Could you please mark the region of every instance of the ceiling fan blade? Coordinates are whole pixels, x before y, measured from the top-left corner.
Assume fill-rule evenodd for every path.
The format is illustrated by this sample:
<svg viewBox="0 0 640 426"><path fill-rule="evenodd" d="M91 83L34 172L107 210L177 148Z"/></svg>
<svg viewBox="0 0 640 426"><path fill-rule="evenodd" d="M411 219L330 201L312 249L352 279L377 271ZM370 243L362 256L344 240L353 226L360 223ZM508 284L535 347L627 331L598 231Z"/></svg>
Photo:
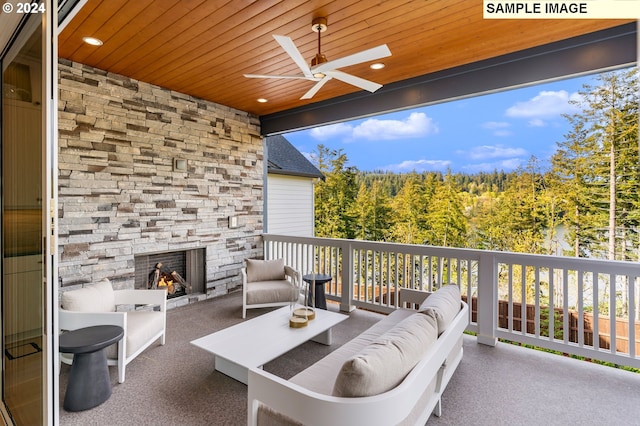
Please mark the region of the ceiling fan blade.
<svg viewBox="0 0 640 426"><path fill-rule="evenodd" d="M244 77L249 78L261 78L282 79L292 79L313 80L318 80L313 77L300 76L280 75L266 75L248 74L244 74Z"/></svg>
<svg viewBox="0 0 640 426"><path fill-rule="evenodd" d="M309 67L306 62L304 58L299 51L295 45L291 38L284 36L277 35L273 35L274 38L298 66L306 77L313 77Z"/></svg>
<svg viewBox="0 0 640 426"><path fill-rule="evenodd" d="M370 61L376 60L384 57L391 56L391 53L386 44L379 46L337 59L320 64L312 69L313 72L323 72L327 70L331 70Z"/></svg>
<svg viewBox="0 0 640 426"><path fill-rule="evenodd" d="M319 81L308 91L299 99L309 99L313 97L320 89L324 84L329 81L332 77L328 75L324 77Z"/></svg>
<svg viewBox="0 0 640 426"><path fill-rule="evenodd" d="M361 88L370 92L374 92L383 86L382 85L368 80L345 73L340 71L333 70L331 71L326 71L326 75L335 78L344 82Z"/></svg>

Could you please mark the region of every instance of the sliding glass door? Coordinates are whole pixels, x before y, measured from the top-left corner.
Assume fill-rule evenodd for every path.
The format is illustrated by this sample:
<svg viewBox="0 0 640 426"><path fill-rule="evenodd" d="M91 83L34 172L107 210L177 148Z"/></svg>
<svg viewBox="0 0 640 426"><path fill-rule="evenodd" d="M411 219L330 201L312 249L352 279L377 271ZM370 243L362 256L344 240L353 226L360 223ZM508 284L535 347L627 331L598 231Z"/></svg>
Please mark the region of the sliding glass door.
<svg viewBox="0 0 640 426"><path fill-rule="evenodd" d="M0 46L2 71L0 154L1 195L0 199L1 251L0 277L2 348L2 399L5 419L17 425L33 425L52 424L51 412L54 395L51 377L52 356L51 325L53 316L48 308L51 298L51 259L47 248L49 221L48 208L50 197L47 185L51 175L48 157L50 133L47 129L51 122L47 89L51 89L50 72L47 68L47 51L52 50L45 34L46 22L43 3L38 13L22 14L17 33L7 42L7 46Z"/></svg>

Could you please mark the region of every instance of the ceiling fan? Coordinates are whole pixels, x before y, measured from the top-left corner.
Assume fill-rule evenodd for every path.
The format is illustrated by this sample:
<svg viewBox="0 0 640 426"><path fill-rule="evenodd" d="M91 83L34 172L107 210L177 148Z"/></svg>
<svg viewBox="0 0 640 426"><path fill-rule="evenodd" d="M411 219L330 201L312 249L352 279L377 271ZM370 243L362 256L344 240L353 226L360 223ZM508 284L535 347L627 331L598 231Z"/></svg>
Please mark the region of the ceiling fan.
<svg viewBox="0 0 640 426"><path fill-rule="evenodd" d="M312 30L318 33L318 51L310 68L290 37L273 35L274 38L299 67L303 74L295 75L269 75L243 74L248 78L304 79L317 82L314 86L299 99L310 99L330 80L334 78L371 92L378 90L383 85L340 71L336 69L378 59L392 55L389 49L385 44L334 60L330 61L321 53L321 33L327 30L327 18L315 18L312 22Z"/></svg>

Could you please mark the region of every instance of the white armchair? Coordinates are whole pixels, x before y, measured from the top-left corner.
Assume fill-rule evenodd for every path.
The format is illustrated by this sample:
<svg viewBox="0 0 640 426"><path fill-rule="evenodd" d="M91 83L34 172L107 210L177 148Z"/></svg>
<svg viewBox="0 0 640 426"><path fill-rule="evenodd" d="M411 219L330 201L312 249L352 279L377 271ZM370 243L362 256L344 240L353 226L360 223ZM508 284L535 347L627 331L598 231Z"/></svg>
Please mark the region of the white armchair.
<svg viewBox="0 0 640 426"><path fill-rule="evenodd" d="M292 301L298 300L300 296L300 287L302 280L301 273L288 266L284 266L284 259L268 260L262 260L246 259L246 266L241 269L243 284L243 306L242 317L246 318L246 309L282 306L288 305Z"/></svg>
<svg viewBox="0 0 640 426"><path fill-rule="evenodd" d="M61 306L59 310L59 327L61 332L97 325L118 325L124 329L124 336L119 342L106 349L107 361L108 365L118 365L118 382L122 384L125 380L125 367L129 363L154 342L159 339L161 345L165 345L166 325L166 290L113 290L111 283L106 279L101 282L78 289L64 292L61 297ZM159 305L159 311L153 310L133 310L121 312L116 312L117 305ZM71 364L74 355L60 353L60 360L67 364Z"/></svg>

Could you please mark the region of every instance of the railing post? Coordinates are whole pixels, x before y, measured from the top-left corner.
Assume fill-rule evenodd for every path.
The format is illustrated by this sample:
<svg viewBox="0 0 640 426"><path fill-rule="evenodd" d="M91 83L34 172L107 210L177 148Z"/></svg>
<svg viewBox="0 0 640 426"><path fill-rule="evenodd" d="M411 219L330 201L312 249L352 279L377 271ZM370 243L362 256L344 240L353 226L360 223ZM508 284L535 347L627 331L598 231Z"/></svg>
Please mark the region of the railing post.
<svg viewBox="0 0 640 426"><path fill-rule="evenodd" d="M262 255L263 259L268 259L268 242L264 235L262 235Z"/></svg>
<svg viewBox="0 0 640 426"><path fill-rule="evenodd" d="M479 265L478 284L477 317L478 329L477 342L483 344L493 346L497 344L496 330L497 322L497 290L498 286L497 277L497 263L494 255L490 252L480 253Z"/></svg>
<svg viewBox="0 0 640 426"><path fill-rule="evenodd" d="M341 291L341 295L340 310L344 312L350 312L356 308L350 303L353 298L353 289L354 285L353 280L354 274L354 270L353 248L349 240L345 240L343 244L341 244L342 252L342 263L341 280L342 284Z"/></svg>

